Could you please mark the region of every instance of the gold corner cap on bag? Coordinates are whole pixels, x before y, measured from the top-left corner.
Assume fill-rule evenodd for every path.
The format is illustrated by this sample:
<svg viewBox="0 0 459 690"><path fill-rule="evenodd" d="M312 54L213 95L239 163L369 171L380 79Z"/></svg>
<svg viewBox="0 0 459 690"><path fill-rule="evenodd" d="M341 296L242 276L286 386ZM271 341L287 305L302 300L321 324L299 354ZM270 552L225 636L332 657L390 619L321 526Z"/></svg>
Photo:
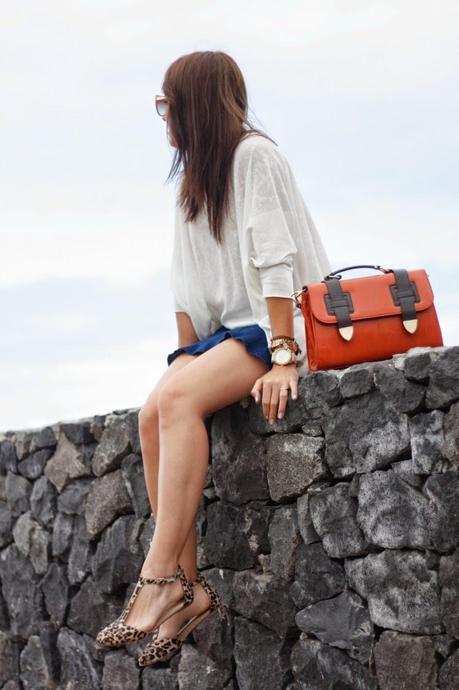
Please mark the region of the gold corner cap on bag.
<svg viewBox="0 0 459 690"><path fill-rule="evenodd" d="M409 333L413 333L417 330L418 320L416 319L406 319L408 320L403 320L403 324L405 328Z"/></svg>
<svg viewBox="0 0 459 690"><path fill-rule="evenodd" d="M339 328L340 335L347 341L350 341L353 336L353 330L354 330L352 325L348 326Z"/></svg>

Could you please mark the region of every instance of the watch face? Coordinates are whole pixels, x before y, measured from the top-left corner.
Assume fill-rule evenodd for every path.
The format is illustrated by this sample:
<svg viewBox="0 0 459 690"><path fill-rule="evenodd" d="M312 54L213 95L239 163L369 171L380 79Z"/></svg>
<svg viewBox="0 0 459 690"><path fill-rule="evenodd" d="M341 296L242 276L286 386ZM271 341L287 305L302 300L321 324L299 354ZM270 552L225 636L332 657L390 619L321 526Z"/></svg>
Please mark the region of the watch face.
<svg viewBox="0 0 459 690"><path fill-rule="evenodd" d="M289 349L280 349L274 352L273 359L276 364L282 364L282 365L290 363L292 360L292 355Z"/></svg>

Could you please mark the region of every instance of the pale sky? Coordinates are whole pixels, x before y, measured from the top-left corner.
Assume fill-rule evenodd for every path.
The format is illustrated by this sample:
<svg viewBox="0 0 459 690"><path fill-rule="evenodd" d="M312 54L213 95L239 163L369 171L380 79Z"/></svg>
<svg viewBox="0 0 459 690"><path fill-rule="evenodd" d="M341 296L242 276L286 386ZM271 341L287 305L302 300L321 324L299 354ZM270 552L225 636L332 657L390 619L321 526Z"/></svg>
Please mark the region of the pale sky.
<svg viewBox="0 0 459 690"><path fill-rule="evenodd" d="M154 110L154 94L160 92L164 71L177 57L195 50L225 50L238 62L247 82L252 120L274 138L289 161L335 269L361 263L411 269L427 269L446 345L459 345L459 249L459 139L458 40L459 4L454 1L293 0L283 3L268 0L213 2L139 2L135 0L69 0L13 3L1 0L0 45L0 245L1 257L0 288L0 431L29 428L142 405L167 365L166 355L178 346L168 272L172 247L174 183L165 184L174 152L167 142L165 126Z"/></svg>

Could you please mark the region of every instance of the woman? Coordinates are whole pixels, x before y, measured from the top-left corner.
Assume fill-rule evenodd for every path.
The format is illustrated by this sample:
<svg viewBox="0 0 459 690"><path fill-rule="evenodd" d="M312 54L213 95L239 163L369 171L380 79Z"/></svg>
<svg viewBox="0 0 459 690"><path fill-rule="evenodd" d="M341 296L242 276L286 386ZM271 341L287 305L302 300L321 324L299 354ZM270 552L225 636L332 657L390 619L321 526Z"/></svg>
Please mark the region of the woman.
<svg viewBox="0 0 459 690"><path fill-rule="evenodd" d="M138 660L142 667L170 657L196 625L214 610L225 616L219 593L197 571L195 519L208 466L209 445L205 417L249 395L261 404L264 416L272 424L284 415L290 391L292 401L297 398L298 377L307 371L304 317L294 306L292 292L307 283L320 281L332 268L288 163L275 142L250 124L244 79L234 59L221 51L198 51L178 58L167 70L163 83L163 95L156 97L157 112L167 123L169 142L176 150L168 180L182 167L176 208L174 246L171 273L179 347L167 356L168 367L139 412L139 429L146 484L155 521L154 535L133 594L119 618L98 634L98 644L114 647L153 634Z"/></svg>

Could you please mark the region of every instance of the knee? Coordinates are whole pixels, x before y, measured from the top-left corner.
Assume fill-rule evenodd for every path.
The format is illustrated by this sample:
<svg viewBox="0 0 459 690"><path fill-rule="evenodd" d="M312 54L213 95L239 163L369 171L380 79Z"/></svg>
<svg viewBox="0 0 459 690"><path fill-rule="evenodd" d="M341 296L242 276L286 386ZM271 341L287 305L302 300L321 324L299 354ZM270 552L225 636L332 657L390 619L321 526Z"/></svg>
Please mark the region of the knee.
<svg viewBox="0 0 459 690"><path fill-rule="evenodd" d="M152 399L151 397L139 410L138 418L139 434L147 434L152 432L158 425L158 406L157 395Z"/></svg>
<svg viewBox="0 0 459 690"><path fill-rule="evenodd" d="M157 405L159 420L161 422L165 421L179 415L182 416L185 409L189 408L189 402L188 397L184 391L180 386L179 382L172 379L162 387L158 397L158 405Z"/></svg>

